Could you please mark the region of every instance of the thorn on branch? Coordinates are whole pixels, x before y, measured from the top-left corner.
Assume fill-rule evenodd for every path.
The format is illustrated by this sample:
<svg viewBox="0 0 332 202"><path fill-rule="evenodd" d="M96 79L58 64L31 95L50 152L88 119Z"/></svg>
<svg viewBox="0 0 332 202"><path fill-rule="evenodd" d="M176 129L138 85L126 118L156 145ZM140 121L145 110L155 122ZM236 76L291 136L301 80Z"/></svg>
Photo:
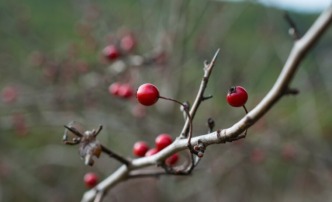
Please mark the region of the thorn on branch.
<svg viewBox="0 0 332 202"><path fill-rule="evenodd" d="M200 87L198 91L197 95L194 102L193 103L189 113L191 119L193 119L195 115L197 110L202 102L202 101L204 98L204 93L210 76L214 66L214 64L216 60L219 53L220 49L217 49L211 61L212 62L204 61L204 73L203 78L201 82ZM190 130L192 120L187 119L180 134L180 138L185 138L187 137ZM190 146L190 141L188 141L189 143L188 145ZM191 149L189 146L188 148ZM187 139L190 140L190 138Z"/></svg>
<svg viewBox="0 0 332 202"><path fill-rule="evenodd" d="M287 12L285 12L284 17L287 22L288 23L290 27L289 30L289 34L296 40L300 39L301 37L301 35L295 23L292 19Z"/></svg>
<svg viewBox="0 0 332 202"><path fill-rule="evenodd" d="M211 133L213 130L215 126L215 123L213 119L212 118L208 118L207 123L208 129L208 133Z"/></svg>
<svg viewBox="0 0 332 202"><path fill-rule="evenodd" d="M287 88L284 93L286 95L295 95L299 94L299 90L297 89L291 88Z"/></svg>
<svg viewBox="0 0 332 202"><path fill-rule="evenodd" d="M220 49L216 49L218 50L215 52L215 54L210 62L206 60L204 62L204 71L209 71L212 67L214 64L217 57L219 53Z"/></svg>
<svg viewBox="0 0 332 202"><path fill-rule="evenodd" d="M210 96L202 96L201 100L203 101L213 98L213 95L208 95Z"/></svg>
<svg viewBox="0 0 332 202"><path fill-rule="evenodd" d="M203 65L204 63L204 70L207 70L208 66L209 68L210 62L208 60L204 60Z"/></svg>

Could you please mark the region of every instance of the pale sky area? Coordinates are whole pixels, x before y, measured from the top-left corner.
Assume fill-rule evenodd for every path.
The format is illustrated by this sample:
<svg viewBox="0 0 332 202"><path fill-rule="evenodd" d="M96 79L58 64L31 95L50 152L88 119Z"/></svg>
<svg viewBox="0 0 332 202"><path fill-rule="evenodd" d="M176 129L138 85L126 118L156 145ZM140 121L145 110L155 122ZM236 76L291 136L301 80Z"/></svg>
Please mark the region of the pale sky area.
<svg viewBox="0 0 332 202"><path fill-rule="evenodd" d="M332 4L332 0L217 0L215 1L232 2L239 2L244 1L255 2L259 2L267 6L275 7L288 10L305 13L315 13L320 12L327 8L328 6Z"/></svg>
<svg viewBox="0 0 332 202"><path fill-rule="evenodd" d="M279 7L284 9L288 9L300 12L319 12L323 10L332 4L332 0L257 0L260 2L268 6Z"/></svg>

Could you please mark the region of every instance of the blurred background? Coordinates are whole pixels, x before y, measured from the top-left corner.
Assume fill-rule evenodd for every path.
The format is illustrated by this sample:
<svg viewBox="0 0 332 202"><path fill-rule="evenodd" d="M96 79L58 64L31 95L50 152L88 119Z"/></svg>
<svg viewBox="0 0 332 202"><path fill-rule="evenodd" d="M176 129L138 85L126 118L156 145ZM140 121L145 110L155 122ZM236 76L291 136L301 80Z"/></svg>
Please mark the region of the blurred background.
<svg viewBox="0 0 332 202"><path fill-rule="evenodd" d="M79 201L86 190L83 180L84 173L96 172L101 180L113 172L120 164L104 155L91 167L85 166L78 154L78 146L63 145L62 138L65 124L75 120L82 130L97 128L100 123L105 127L98 137L102 143L125 157L133 158L132 145L139 140L145 140L153 148L155 137L161 133L169 133L175 138L182 129L183 117L177 105L162 100L150 108L140 106L133 95L139 85L147 82L154 83L163 95L182 101L193 101L202 77L203 60L210 60L217 49L221 50L206 92L214 97L202 104L194 120L194 135L207 133L206 120L210 117L214 118L217 128L229 127L244 115L244 110L228 106L224 97L231 85L243 85L249 92L247 108L252 109L267 93L275 81L292 47L293 39L288 34L289 25L283 18L285 11L272 6L268 7L254 2L167 0L141 0L101 1L73 0L44 1L40 0L21 1L1 0L0 6L0 201L37 202ZM108 192L105 201L272 201L330 201L332 197L332 82L331 78L332 32L331 28L310 52L303 62L291 86L300 90L300 95L283 97L259 122L249 129L247 138L233 143L209 146L200 164L190 177L168 176L130 180L123 182ZM288 11L301 33L305 33L319 14L318 12ZM181 155L179 164L187 159L185 155ZM121 90L113 88L115 83Z"/></svg>

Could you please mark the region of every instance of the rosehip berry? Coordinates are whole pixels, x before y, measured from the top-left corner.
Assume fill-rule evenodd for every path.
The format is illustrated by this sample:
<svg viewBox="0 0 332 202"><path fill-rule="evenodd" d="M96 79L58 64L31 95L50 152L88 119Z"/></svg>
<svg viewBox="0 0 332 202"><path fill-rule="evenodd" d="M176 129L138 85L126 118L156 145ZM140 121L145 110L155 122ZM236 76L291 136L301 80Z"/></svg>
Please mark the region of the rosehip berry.
<svg viewBox="0 0 332 202"><path fill-rule="evenodd" d="M171 166L177 163L179 159L179 155L177 154L173 154L172 156L168 157L165 161L166 165Z"/></svg>
<svg viewBox="0 0 332 202"><path fill-rule="evenodd" d="M133 91L132 87L128 84L123 84L125 85L121 85L118 90L118 95L123 98L129 98L133 95Z"/></svg>
<svg viewBox="0 0 332 202"><path fill-rule="evenodd" d="M226 99L227 97L227 101L231 106L235 107L239 107L244 106L248 98L248 95L246 91L243 87L239 86L234 86L229 89Z"/></svg>
<svg viewBox="0 0 332 202"><path fill-rule="evenodd" d="M133 154L138 157L144 157L147 152L149 149L149 148L146 142L142 141L139 141L135 143L133 147Z"/></svg>
<svg viewBox="0 0 332 202"><path fill-rule="evenodd" d="M163 149L172 143L172 137L170 135L166 134L161 134L157 136L155 140L155 143L156 147L159 151Z"/></svg>
<svg viewBox="0 0 332 202"><path fill-rule="evenodd" d="M151 156L157 153L158 153L159 150L156 148L152 148L148 150L145 155L147 158L147 156Z"/></svg>
<svg viewBox="0 0 332 202"><path fill-rule="evenodd" d="M106 46L103 50L103 55L108 59L111 61L113 61L117 59L120 55L120 53L118 49L115 45L108 45L110 46Z"/></svg>
<svg viewBox="0 0 332 202"><path fill-rule="evenodd" d="M121 84L116 82L112 84L111 84L108 89L109 93L116 96L119 95L119 90L121 86Z"/></svg>
<svg viewBox="0 0 332 202"><path fill-rule="evenodd" d="M134 49L136 45L136 41L132 34L128 34L126 35L121 39L120 44L121 47L123 51L129 52L133 50Z"/></svg>
<svg viewBox="0 0 332 202"><path fill-rule="evenodd" d="M146 84L142 84L138 89L136 95L136 96L138 100L141 104L146 106L150 106L157 102L159 98L159 91L156 86L152 85L154 84L147 83Z"/></svg>
<svg viewBox="0 0 332 202"><path fill-rule="evenodd" d="M86 173L84 177L84 180L86 187L91 188L93 188L98 182L98 177L95 173L89 172L90 173Z"/></svg>

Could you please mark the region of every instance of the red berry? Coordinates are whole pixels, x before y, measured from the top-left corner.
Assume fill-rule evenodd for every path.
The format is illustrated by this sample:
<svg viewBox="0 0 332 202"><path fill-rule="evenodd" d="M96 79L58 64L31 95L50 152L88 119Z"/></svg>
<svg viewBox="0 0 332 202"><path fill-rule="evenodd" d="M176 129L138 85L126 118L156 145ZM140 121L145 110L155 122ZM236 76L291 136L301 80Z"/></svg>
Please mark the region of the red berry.
<svg viewBox="0 0 332 202"><path fill-rule="evenodd" d="M147 83L140 86L137 91L136 96L139 102L143 105L148 106L152 105L158 101L159 97L159 91L156 86L152 85L154 84Z"/></svg>
<svg viewBox="0 0 332 202"><path fill-rule="evenodd" d="M231 106L235 107L239 107L244 106L248 98L248 95L246 91L243 87L239 86L234 86L230 88L227 95L227 101Z"/></svg>
<svg viewBox="0 0 332 202"><path fill-rule="evenodd" d="M133 91L132 87L128 84L124 84L120 86L118 90L118 95L123 98L129 98L133 95Z"/></svg>
<svg viewBox="0 0 332 202"><path fill-rule="evenodd" d="M156 147L159 151L163 149L172 143L172 137L170 135L166 134L161 134L157 136L155 140L155 143Z"/></svg>
<svg viewBox="0 0 332 202"><path fill-rule="evenodd" d="M115 60L116 59L120 56L120 54L117 47L114 45L108 45L110 46L106 46L103 50L103 55L111 61Z"/></svg>
<svg viewBox="0 0 332 202"><path fill-rule="evenodd" d="M174 154L166 159L165 161L166 165L171 166L175 164L176 164L179 159L179 155L175 153L176 154Z"/></svg>
<svg viewBox="0 0 332 202"><path fill-rule="evenodd" d="M117 95L115 96L119 95L119 90L121 86L121 84L116 82L112 84L111 84L108 89L109 93L113 95Z"/></svg>
<svg viewBox="0 0 332 202"><path fill-rule="evenodd" d="M98 182L98 177L95 173L89 172L90 173L86 173L84 176L84 180L85 184L88 188L93 188Z"/></svg>
<svg viewBox="0 0 332 202"><path fill-rule="evenodd" d="M152 148L148 150L145 154L145 156L151 156L157 153L158 153L159 150L156 148Z"/></svg>
<svg viewBox="0 0 332 202"><path fill-rule="evenodd" d="M17 89L15 87L11 86L7 86L3 88L2 93L2 98L3 102L8 103L13 103L17 100L18 94Z"/></svg>
<svg viewBox="0 0 332 202"><path fill-rule="evenodd" d="M139 141L135 143L133 147L133 154L138 157L142 157L145 156L145 155L149 149L149 148L146 142L142 141Z"/></svg>
<svg viewBox="0 0 332 202"><path fill-rule="evenodd" d="M129 52L133 50L134 49L136 45L136 41L132 34L128 34L126 35L121 39L120 44L121 47L123 51Z"/></svg>

